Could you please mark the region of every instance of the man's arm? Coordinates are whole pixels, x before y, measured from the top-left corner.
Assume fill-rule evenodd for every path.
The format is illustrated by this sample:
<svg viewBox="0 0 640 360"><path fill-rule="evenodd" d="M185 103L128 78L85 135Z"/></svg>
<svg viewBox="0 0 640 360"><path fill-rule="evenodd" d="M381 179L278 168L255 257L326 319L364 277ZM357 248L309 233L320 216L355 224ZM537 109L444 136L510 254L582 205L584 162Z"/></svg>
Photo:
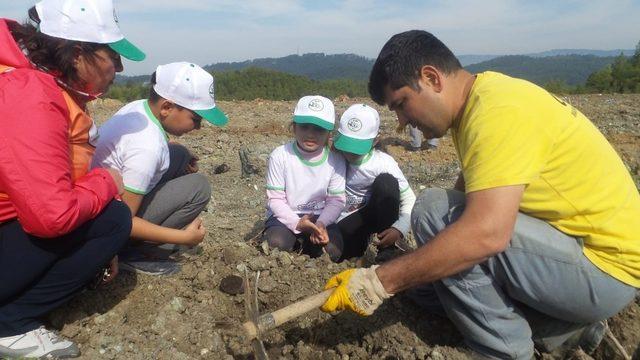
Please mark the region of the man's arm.
<svg viewBox="0 0 640 360"><path fill-rule="evenodd" d="M125 190L122 199L130 208L133 218L133 224L131 232L131 237L139 240L143 240L158 243L165 243L189 245L195 245L201 242L204 238L205 230L200 221L196 219L183 230L170 228L157 225L135 215L139 209L143 199L143 195L138 194Z"/></svg>
<svg viewBox="0 0 640 360"><path fill-rule="evenodd" d="M504 251L510 242L524 189L524 185L516 185L495 188L474 192L467 194L465 210L459 219L439 233L434 239L424 246L411 253L393 260L380 266L376 271L379 278L384 288L388 293L393 294L422 283L435 281L455 274L483 261L496 254Z"/></svg>

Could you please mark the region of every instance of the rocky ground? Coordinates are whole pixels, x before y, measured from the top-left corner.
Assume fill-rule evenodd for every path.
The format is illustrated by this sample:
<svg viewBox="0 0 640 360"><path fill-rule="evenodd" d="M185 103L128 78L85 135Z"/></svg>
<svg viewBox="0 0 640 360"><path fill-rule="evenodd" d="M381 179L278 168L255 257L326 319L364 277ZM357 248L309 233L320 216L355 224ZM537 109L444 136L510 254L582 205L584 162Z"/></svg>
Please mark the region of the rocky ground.
<svg viewBox="0 0 640 360"><path fill-rule="evenodd" d="M49 317L50 324L80 345L83 358L162 359L251 359L252 347L243 340L240 324L245 320L243 295L227 295L219 289L220 281L228 275L242 275L245 269L261 272L259 287L259 303L261 311L274 310L319 291L330 276L342 269L353 267L354 263L333 264L326 258L313 259L262 248L257 242L264 218L265 193L264 178L267 157L271 150L291 138L288 128L294 103L255 100L248 102L219 102L232 120L227 127L220 129L207 126L178 140L200 156L200 171L208 176L213 186L214 194L204 218L209 233L202 245L181 255L182 273L168 277L154 277L122 273L114 283L93 291L86 291ZM271 358L328 359L464 359L461 337L448 320L423 313L403 294L387 302L372 317L362 318L350 313L342 313L334 316L314 311L269 333L263 340ZM569 101L594 121L620 153L636 182L640 184L640 95L586 95L569 97ZM387 110L380 108L383 122L381 146L399 162L416 193L429 186L451 187L459 169L450 137L445 137L437 150L407 151L408 135L395 133L395 116ZM640 299L610 321L612 330L628 352L640 359ZM99 101L91 109L100 123L122 105L114 100ZM606 340L596 354L597 359L622 358ZM239 153L245 153L257 172L243 178ZM357 99L335 99L339 114ZM226 163L228 171L216 174L215 168ZM376 253L370 252L364 261L371 262ZM412 245L409 238L405 247Z"/></svg>

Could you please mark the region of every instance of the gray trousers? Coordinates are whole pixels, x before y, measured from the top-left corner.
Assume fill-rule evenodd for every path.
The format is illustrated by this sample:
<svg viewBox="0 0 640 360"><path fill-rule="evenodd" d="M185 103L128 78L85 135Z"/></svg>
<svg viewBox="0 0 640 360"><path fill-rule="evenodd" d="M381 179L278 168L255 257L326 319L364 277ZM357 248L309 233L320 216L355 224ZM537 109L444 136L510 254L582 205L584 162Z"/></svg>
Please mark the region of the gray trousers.
<svg viewBox="0 0 640 360"><path fill-rule="evenodd" d="M409 130L409 134L411 139L411 147L415 149L420 149L422 145L423 135L421 131L416 127L408 126ZM428 145L433 148L437 148L439 143L439 138L427 139Z"/></svg>
<svg viewBox="0 0 640 360"><path fill-rule="evenodd" d="M186 174L186 168L192 156L184 146L177 144L169 144L170 160L169 168L160 181L152 191L145 195L137 214L140 217L155 224L176 229L181 229L193 221L205 208L211 198L211 186L207 178L200 173Z"/></svg>
<svg viewBox="0 0 640 360"><path fill-rule="evenodd" d="M609 318L621 310L635 298L636 289L619 281L598 269L582 253L582 241L564 234L543 221L520 213L517 218L512 239L507 249L483 262L453 276L414 289L412 295L419 304L432 309L439 305L460 331L469 347L484 356L505 359L532 359L534 352L534 341L546 351L558 346L578 330L589 324ZM459 218L465 207L465 194L456 190L427 189L417 199L411 217L412 228L418 245L424 245L439 232Z"/></svg>

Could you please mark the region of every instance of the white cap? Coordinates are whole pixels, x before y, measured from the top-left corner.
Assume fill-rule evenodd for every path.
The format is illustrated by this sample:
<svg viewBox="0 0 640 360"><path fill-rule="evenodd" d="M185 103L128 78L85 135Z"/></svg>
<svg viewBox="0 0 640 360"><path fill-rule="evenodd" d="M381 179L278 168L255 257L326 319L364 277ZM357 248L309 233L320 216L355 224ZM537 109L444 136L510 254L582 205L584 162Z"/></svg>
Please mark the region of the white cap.
<svg viewBox="0 0 640 360"><path fill-rule="evenodd" d="M214 96L214 79L212 75L197 65L187 62L177 62L158 66L156 70L156 83L153 88L158 95L179 105L195 112L212 124L220 126L227 123L228 119L224 113L216 107Z"/></svg>
<svg viewBox="0 0 640 360"><path fill-rule="evenodd" d="M379 113L373 108L364 104L356 104L351 106L345 111L341 117L338 132L334 141L334 147L339 150L359 155L363 155L369 152L373 146L373 142L378 134L380 123Z"/></svg>
<svg viewBox="0 0 640 360"><path fill-rule="evenodd" d="M118 26L118 21L112 0L43 0L34 5L40 19L39 32L54 37L70 40L103 44L109 45L114 51L131 60L140 61L145 58L145 54L126 39Z"/></svg>
<svg viewBox="0 0 640 360"><path fill-rule="evenodd" d="M328 130L333 130L335 122L335 111L333 103L327 98L317 95L311 96L303 96L298 102L295 108L294 113L293 122L302 124L307 123L313 124Z"/></svg>

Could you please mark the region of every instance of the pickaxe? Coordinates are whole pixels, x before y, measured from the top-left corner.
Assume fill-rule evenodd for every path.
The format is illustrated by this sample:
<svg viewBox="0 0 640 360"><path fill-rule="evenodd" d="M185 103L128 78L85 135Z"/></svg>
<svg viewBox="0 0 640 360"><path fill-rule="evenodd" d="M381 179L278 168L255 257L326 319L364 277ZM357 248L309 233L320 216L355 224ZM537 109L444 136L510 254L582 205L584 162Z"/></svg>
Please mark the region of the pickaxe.
<svg viewBox="0 0 640 360"><path fill-rule="evenodd" d="M254 280L250 281L248 273L245 271L245 310L248 320L242 324L245 331L247 339L251 340L256 359L261 360L268 360L268 356L262 340L262 335L266 332L281 325L286 322L320 307L327 299L334 289L329 289L317 294L308 297L275 311L261 315L259 314L257 293L258 295L258 283L260 272L257 273Z"/></svg>

